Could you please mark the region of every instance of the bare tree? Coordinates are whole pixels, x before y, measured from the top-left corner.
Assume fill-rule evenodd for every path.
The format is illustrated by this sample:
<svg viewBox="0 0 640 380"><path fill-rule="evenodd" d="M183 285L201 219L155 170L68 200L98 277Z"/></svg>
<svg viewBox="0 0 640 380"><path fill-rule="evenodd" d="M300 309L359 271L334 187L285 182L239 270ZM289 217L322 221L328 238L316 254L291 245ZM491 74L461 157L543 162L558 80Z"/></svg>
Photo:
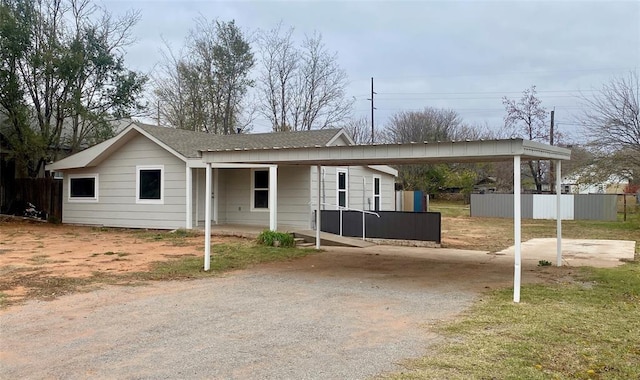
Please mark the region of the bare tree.
<svg viewBox="0 0 640 380"><path fill-rule="evenodd" d="M277 27L267 32L262 32L259 42L261 53L261 69L259 83L259 87L264 103L261 108L263 115L270 120L274 131L285 131L293 129L287 120L290 110L293 106L293 100L295 93L294 79L299 63L299 54L292 41L293 27L283 32L281 23Z"/></svg>
<svg viewBox="0 0 640 380"><path fill-rule="evenodd" d="M263 33L259 41L262 56L259 86L263 101L260 108L263 115L270 120L274 131L321 129L347 120L353 103L345 98L345 91L347 80L346 72L337 65L337 55L326 50L320 34L316 33L311 36L306 36L301 47L296 47L293 41L293 27L285 31L280 23L276 28Z"/></svg>
<svg viewBox="0 0 640 380"><path fill-rule="evenodd" d="M582 97L586 110L582 117L582 122L587 126L589 134L592 140L592 145L604 153L622 156L628 163L640 168L640 81L638 73L634 71L625 76L614 78L608 83L603 85L601 89L592 97Z"/></svg>
<svg viewBox="0 0 640 380"><path fill-rule="evenodd" d="M524 90L522 96L518 101L509 99L504 96L502 101L505 108L506 114L504 118L506 129L511 131L511 137L515 136L534 141L549 143L550 139L550 129L547 120L547 112L541 104L541 100L537 97L536 86L531 86L531 88ZM542 184L548 171L548 163L538 160L533 161L528 161L528 166L537 191L542 191ZM561 137L557 132L554 136L555 141L559 141Z"/></svg>
<svg viewBox="0 0 640 380"><path fill-rule="evenodd" d="M452 110L427 107L421 111L402 111L392 116L390 123L381 133L382 140L387 143L431 142L444 141L450 141L463 124L459 115ZM446 182L452 171L449 165L404 165L397 167L399 174L398 185L405 190L422 190L432 194L439 192L442 187L446 186Z"/></svg>
<svg viewBox="0 0 640 380"><path fill-rule="evenodd" d="M357 144L365 144L371 141L371 124L369 119L365 117L354 119L350 119L343 127L353 140Z"/></svg>
<svg viewBox="0 0 640 380"><path fill-rule="evenodd" d="M337 64L337 54L328 52L322 41L321 34L315 33L311 36L307 36L304 40L302 54L299 91L301 98L302 108L300 112L300 130L320 129L343 121L348 117L351 110L352 102L347 101L345 97L345 89L347 82L346 72Z"/></svg>
<svg viewBox="0 0 640 380"><path fill-rule="evenodd" d="M421 111L402 111L392 116L389 124L383 131L382 135L384 140L390 143L426 142L449 141L454 137L462 126L462 121L458 113L452 110L427 107Z"/></svg>
<svg viewBox="0 0 640 380"><path fill-rule="evenodd" d="M197 20L196 28L190 32L185 48L177 56L166 43L161 66L161 73L155 80L155 94L157 99L159 115L163 122L178 128L221 134L233 133L237 128L244 129L249 122L251 113L243 113L248 88L254 85L248 74L256 62L247 38L233 21L228 22L210 21L202 18Z"/></svg>

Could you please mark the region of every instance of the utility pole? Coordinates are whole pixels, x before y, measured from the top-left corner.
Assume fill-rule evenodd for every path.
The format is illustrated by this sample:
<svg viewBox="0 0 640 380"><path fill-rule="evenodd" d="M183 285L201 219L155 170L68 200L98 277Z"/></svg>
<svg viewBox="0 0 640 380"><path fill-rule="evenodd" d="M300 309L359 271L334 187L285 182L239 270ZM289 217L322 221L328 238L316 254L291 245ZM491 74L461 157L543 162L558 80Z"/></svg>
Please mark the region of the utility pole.
<svg viewBox="0 0 640 380"><path fill-rule="evenodd" d="M550 135L549 142L552 147L554 144L554 123L555 107L550 113ZM550 187L551 185L550 191L554 191L555 187L555 179L556 181L555 174L554 161L550 159L550 176L549 174L550 182Z"/></svg>
<svg viewBox="0 0 640 380"><path fill-rule="evenodd" d="M374 79L372 76L371 81L371 98L366 100L371 100L371 144L375 143L374 142L374 110L376 109L374 106L374 94L376 94L374 91Z"/></svg>
<svg viewBox="0 0 640 380"><path fill-rule="evenodd" d="M554 146L554 121L555 107L554 110L551 110L550 117L550 145Z"/></svg>

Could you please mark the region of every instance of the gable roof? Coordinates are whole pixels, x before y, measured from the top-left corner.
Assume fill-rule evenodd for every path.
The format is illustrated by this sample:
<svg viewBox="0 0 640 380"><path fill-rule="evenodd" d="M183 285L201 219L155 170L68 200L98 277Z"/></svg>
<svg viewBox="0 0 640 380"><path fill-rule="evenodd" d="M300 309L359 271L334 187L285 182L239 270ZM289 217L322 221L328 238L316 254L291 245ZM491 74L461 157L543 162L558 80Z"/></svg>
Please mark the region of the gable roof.
<svg viewBox="0 0 640 380"><path fill-rule="evenodd" d="M133 122L115 137L51 164L47 165L47 170L61 170L96 166L112 153L134 137L141 134L147 137L172 154L184 161L201 158L201 151L256 150L278 148L296 148L337 145L335 144L353 145L353 140L341 129L329 129L305 131L250 134L218 135L150 125L137 122Z"/></svg>
<svg viewBox="0 0 640 380"><path fill-rule="evenodd" d="M329 146L342 135L349 141L348 146L354 143L341 129L328 129L304 131L249 134L218 135L206 133L134 123L141 129L173 149L186 158L201 158L201 151L248 150L291 147Z"/></svg>

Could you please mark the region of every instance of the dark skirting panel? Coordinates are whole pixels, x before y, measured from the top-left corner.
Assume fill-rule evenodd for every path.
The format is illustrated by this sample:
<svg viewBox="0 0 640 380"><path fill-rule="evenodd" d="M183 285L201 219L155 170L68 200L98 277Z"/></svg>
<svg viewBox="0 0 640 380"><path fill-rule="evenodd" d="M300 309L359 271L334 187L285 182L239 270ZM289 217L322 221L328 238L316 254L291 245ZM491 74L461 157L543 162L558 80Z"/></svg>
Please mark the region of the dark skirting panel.
<svg viewBox="0 0 640 380"><path fill-rule="evenodd" d="M441 244L441 214L436 212L408 212L386 211L377 211L381 218L365 213L366 238L373 238L430 241ZM355 211L342 211L342 235L352 237L362 237L362 213ZM340 210L323 210L321 217L321 231L340 235Z"/></svg>

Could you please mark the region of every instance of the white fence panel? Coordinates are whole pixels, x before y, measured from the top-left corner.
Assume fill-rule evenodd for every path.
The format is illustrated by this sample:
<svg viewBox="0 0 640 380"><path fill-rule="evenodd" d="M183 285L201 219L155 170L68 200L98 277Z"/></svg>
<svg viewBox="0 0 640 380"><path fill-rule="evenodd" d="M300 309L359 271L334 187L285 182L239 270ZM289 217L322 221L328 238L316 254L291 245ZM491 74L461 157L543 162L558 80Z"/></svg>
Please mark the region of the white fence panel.
<svg viewBox="0 0 640 380"><path fill-rule="evenodd" d="M533 219L556 219L557 203L557 195L553 194L533 194ZM561 195L561 218L564 220L574 220L574 196L570 194L565 195Z"/></svg>

